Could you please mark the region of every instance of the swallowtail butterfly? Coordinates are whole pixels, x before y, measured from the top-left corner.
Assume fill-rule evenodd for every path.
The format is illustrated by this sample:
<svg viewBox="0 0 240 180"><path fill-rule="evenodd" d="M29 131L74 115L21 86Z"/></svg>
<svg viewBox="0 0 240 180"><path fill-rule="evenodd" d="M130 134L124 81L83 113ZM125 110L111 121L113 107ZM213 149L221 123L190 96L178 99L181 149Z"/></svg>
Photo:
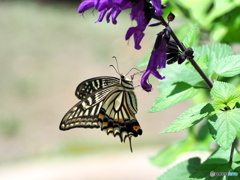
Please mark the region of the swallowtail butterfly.
<svg viewBox="0 0 240 180"><path fill-rule="evenodd" d="M137 112L137 100L134 92L134 88L132 80L127 79L125 76L119 73L120 75L120 79L114 77L104 76L88 79L79 84L75 92L76 97L80 100L77 104L72 107L65 115L62 120L60 124L60 130L68 130L72 128L82 127L85 128L101 128L102 131L106 131L107 134L113 134L114 137L119 135L121 142L125 142L126 138L129 138L131 152L132 151L131 138L132 136L136 137L142 134L142 130L135 116Z"/></svg>

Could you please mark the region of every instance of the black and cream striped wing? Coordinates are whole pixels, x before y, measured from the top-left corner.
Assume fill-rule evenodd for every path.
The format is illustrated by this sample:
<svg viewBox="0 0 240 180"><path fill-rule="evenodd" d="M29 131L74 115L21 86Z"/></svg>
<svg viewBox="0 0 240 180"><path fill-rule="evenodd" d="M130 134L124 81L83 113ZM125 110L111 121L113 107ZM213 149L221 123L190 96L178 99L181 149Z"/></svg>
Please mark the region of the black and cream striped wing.
<svg viewBox="0 0 240 180"><path fill-rule="evenodd" d="M119 78L107 76L100 76L102 77L97 77L89 79L86 80L79 84L77 88L76 89L75 93L76 97L80 99L80 100L85 99L86 99L86 97L102 89L104 89L108 87L115 86L119 84L120 80Z"/></svg>
<svg viewBox="0 0 240 180"><path fill-rule="evenodd" d="M109 93L119 84L120 80L120 79L114 77L110 77L104 76L103 77L99 77L86 80L79 84L76 90L75 95L81 100L77 104L72 107L65 115L62 120L60 124L60 130L67 130L73 128L79 127L90 128L99 128L98 120L98 116L102 105L103 105L104 100Z"/></svg>
<svg viewBox="0 0 240 180"><path fill-rule="evenodd" d="M135 94L133 90L127 90L123 87L118 85L115 89L108 94L103 103L99 113L98 120L100 121L101 129L101 130L105 130L108 134L112 134L115 136L119 136L121 141L125 142L125 138L133 136L137 137L137 136L142 134L142 130L135 116L137 112L137 100Z"/></svg>

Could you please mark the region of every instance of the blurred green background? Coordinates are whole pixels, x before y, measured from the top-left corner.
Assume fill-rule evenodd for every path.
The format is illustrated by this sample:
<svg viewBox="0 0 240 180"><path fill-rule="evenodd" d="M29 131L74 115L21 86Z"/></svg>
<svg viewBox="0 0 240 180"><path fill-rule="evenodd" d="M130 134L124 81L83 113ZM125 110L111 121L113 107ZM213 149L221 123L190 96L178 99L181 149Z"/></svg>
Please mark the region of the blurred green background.
<svg viewBox="0 0 240 180"><path fill-rule="evenodd" d="M94 23L98 17L98 12L86 11L83 16L77 13L78 1L33 1L14 0L10 1L0 1L0 89L0 176L0 180L38 180L42 179L49 180L102 179L106 180L135 179L154 179L164 171L150 164L149 158L155 155L159 150L172 142L185 136L186 132L161 135L157 134L166 127L189 106L188 102L181 103L169 109L158 113L150 114L146 113L159 93L155 87L152 93L145 93L140 87L136 88L139 110L137 117L143 129L143 135L132 139L134 153L130 152L128 142L121 144L119 138L114 138L97 129L74 129L64 132L58 129L62 117L78 100L74 95L75 89L80 82L88 78L105 75L118 77L117 73L108 65L116 63L111 56L116 56L122 73L128 72L131 68L136 66L152 47L157 33L163 28L147 28L142 43L142 48L139 52L133 48L134 44L132 39L128 42L124 39L127 29L135 24L129 20L129 12L121 13L118 19L118 24ZM171 24L177 30L186 19L179 17ZM134 81L135 85L139 85L140 76L136 76Z"/></svg>

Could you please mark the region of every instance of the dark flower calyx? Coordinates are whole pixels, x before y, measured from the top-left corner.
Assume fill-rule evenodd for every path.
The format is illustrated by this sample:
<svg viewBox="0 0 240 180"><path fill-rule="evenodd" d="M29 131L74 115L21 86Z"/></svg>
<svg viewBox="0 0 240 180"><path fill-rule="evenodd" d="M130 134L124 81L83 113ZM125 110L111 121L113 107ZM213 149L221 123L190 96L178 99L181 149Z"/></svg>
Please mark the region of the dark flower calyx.
<svg viewBox="0 0 240 180"><path fill-rule="evenodd" d="M175 19L175 15L174 14L170 12L168 16L167 15L167 20L170 22L174 20Z"/></svg>

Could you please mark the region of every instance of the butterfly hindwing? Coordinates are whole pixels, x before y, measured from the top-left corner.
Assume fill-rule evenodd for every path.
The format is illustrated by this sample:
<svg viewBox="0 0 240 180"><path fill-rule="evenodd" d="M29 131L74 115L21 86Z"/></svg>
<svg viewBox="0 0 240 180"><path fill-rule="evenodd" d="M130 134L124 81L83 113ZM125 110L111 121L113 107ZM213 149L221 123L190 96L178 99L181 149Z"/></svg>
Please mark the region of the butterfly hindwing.
<svg viewBox="0 0 240 180"><path fill-rule="evenodd" d="M85 110L82 104L82 101L80 101L80 102L70 109L63 118L60 125L60 130L67 130L73 128L79 127L90 128L99 128L98 122L98 118L97 114L98 114L102 105L102 102L100 102L94 105L95 106L91 106Z"/></svg>
<svg viewBox="0 0 240 180"><path fill-rule="evenodd" d="M141 135L142 133L141 127L136 119L135 115L137 112L137 100L134 92L133 89L125 89L123 86L119 85L120 86L116 86L114 90L110 93L108 95L103 103L98 117L101 125L101 130L106 130L107 134L111 134L111 133L115 136L119 136L121 141L126 141L124 140L128 137Z"/></svg>
<svg viewBox="0 0 240 180"><path fill-rule="evenodd" d="M105 76L103 77L91 78L91 79L83 81L83 82L79 84L75 92L76 96L82 101L79 102L68 111L63 118L60 125L60 130L66 130L77 127L92 128L99 128L98 121L98 115L104 99L108 94L110 92L113 90L117 83L119 84L120 79L113 77L109 77Z"/></svg>

